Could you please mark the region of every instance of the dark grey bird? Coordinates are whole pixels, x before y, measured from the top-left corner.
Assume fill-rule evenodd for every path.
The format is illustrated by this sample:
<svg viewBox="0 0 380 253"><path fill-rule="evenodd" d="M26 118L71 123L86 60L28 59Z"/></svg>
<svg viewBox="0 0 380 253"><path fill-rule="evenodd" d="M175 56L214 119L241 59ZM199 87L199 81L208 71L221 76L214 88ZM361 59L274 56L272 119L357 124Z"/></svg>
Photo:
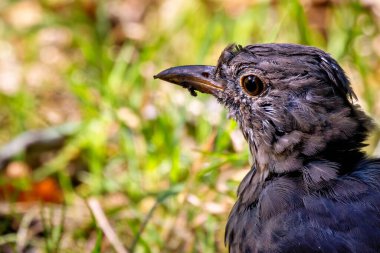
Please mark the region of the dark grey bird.
<svg viewBox="0 0 380 253"><path fill-rule="evenodd" d="M254 160L252 168L242 181L238 189L238 199L230 214L225 233L225 241L231 253L274 252L380 252L380 159L370 159L361 151L368 133L373 127L372 121L354 102L356 97L343 70L330 55L317 48L291 44L259 44L243 47L232 44L223 51L216 66L195 65L174 67L163 71L154 77L188 88L193 95L197 91L213 95L219 102L227 108L231 117L236 120L248 144Z"/></svg>

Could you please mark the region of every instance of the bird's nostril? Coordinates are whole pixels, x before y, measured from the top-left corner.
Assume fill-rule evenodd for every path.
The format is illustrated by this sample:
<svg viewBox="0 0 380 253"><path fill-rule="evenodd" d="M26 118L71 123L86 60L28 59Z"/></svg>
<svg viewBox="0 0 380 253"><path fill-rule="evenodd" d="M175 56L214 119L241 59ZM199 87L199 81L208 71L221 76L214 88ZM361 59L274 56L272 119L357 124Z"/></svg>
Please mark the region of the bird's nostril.
<svg viewBox="0 0 380 253"><path fill-rule="evenodd" d="M202 72L201 75L206 78L209 78L210 74L207 72Z"/></svg>

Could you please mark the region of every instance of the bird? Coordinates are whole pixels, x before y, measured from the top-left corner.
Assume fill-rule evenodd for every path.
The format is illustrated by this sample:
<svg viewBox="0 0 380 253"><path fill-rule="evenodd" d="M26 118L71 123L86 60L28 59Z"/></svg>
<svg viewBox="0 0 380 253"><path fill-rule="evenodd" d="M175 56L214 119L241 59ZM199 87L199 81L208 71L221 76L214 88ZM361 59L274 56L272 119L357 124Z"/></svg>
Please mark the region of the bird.
<svg viewBox="0 0 380 253"><path fill-rule="evenodd" d="M372 119L366 115L357 102L357 98L344 71L333 57L317 47L294 44L269 43L244 46L233 44L227 46L220 55L216 66L202 65L189 65L173 67L160 72L153 77L187 88L193 96L199 92L209 94L216 98L227 110L230 117L236 121L248 145L252 158L252 167L240 183L237 192L237 200L230 213L225 230L225 242L230 253L277 252L380 252L380 159L368 157L363 150L367 136L376 127Z"/></svg>

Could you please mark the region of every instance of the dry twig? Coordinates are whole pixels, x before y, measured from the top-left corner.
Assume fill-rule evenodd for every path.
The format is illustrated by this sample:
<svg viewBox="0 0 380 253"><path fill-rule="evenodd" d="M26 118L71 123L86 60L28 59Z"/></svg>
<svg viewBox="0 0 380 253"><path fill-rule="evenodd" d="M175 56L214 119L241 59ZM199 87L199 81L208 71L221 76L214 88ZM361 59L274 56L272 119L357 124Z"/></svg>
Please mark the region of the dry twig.
<svg viewBox="0 0 380 253"><path fill-rule="evenodd" d="M96 221L98 225L102 230L114 248L117 253L128 253L128 252L125 248L115 232L112 228L107 218L100 205L100 204L96 198L92 197L87 200L88 205L90 209L93 214Z"/></svg>

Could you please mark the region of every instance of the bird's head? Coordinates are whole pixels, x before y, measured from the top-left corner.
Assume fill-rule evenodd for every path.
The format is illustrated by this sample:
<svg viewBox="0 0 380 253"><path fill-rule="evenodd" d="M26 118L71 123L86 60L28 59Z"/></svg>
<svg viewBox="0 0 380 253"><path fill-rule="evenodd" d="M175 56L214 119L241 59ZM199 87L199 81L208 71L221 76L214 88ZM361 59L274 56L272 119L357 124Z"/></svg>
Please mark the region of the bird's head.
<svg viewBox="0 0 380 253"><path fill-rule="evenodd" d="M258 169L267 172L283 173L302 169L309 160L322 160L337 161L340 152L356 150L360 148L371 126L370 119L353 102L355 95L343 70L332 57L323 51L313 47L289 44L258 44L244 47L233 45L226 48L222 53L216 66L193 65L170 68L159 73L154 77L188 88L194 96L195 91L211 94L229 110L229 115L237 121L248 143Z"/></svg>

